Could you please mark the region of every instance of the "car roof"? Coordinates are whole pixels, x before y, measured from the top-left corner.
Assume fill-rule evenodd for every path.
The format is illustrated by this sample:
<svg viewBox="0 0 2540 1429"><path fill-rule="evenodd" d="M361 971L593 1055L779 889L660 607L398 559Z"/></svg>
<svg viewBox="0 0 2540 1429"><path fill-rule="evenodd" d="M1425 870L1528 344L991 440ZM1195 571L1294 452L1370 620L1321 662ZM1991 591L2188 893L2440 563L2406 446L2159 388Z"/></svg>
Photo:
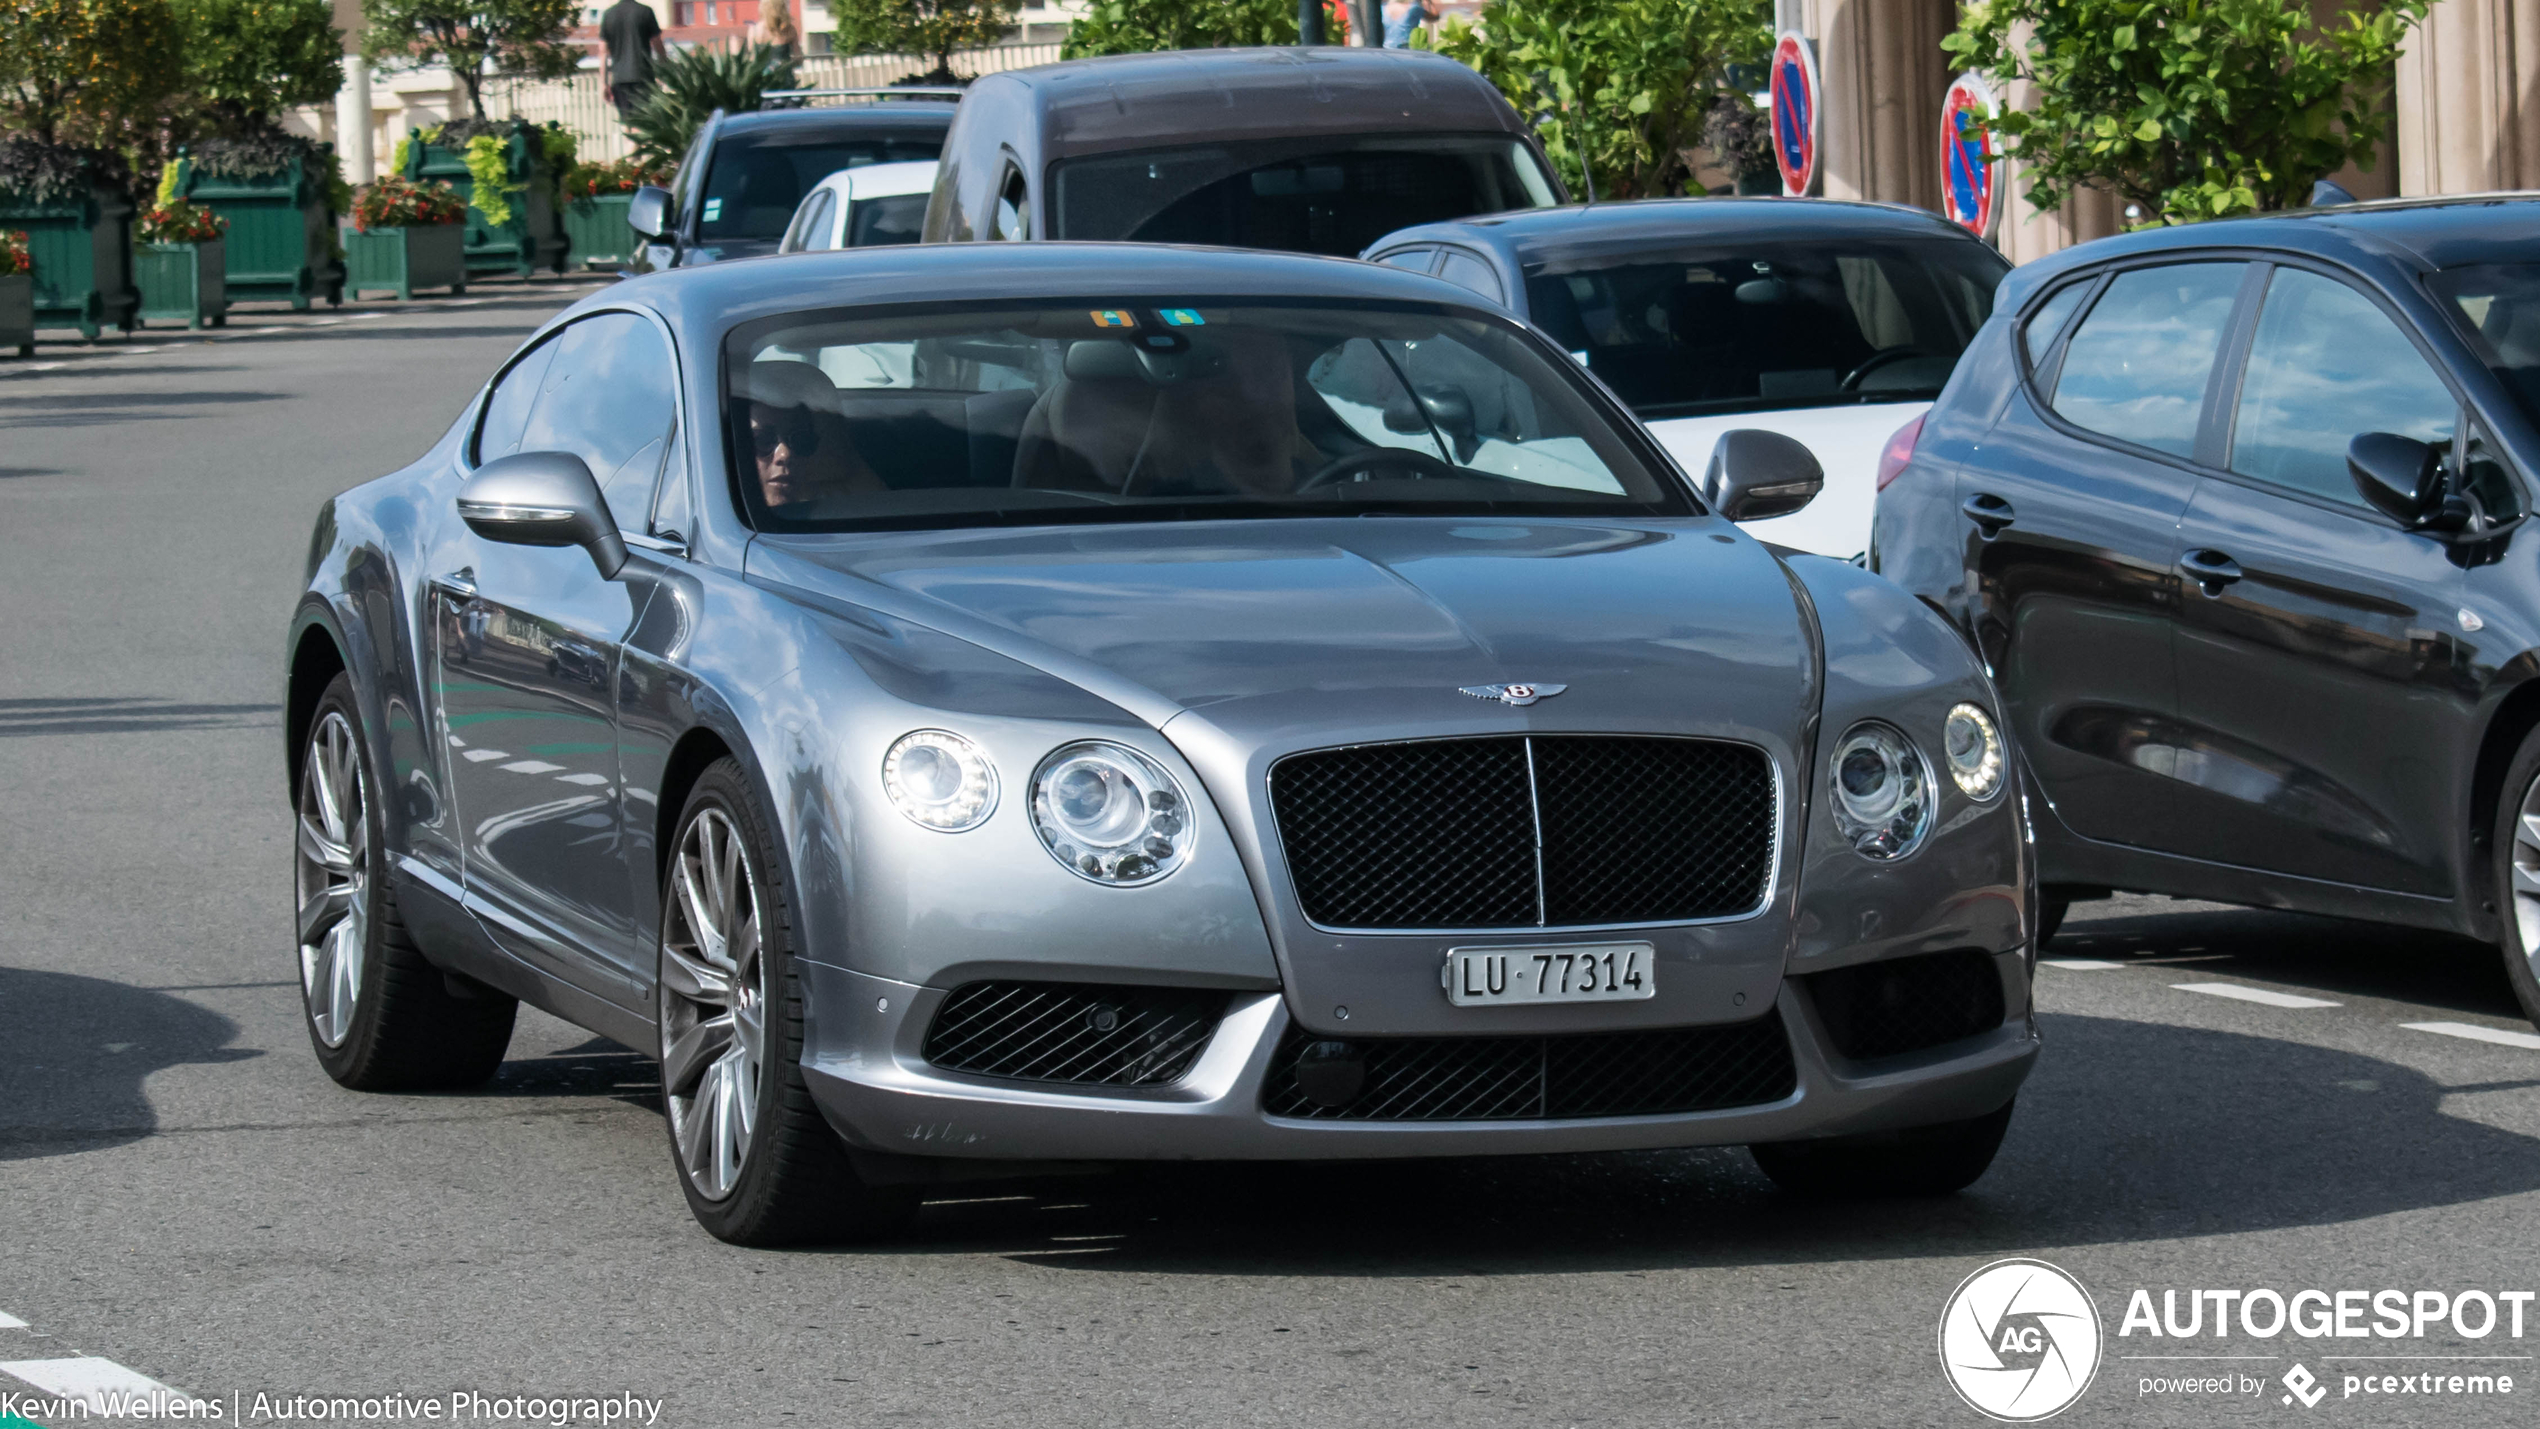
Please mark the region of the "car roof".
<svg viewBox="0 0 2540 1429"><path fill-rule="evenodd" d="M2091 262L2178 249L2225 247L2272 248L2329 257L2377 256L2423 272L2474 263L2540 262L2540 192L2500 192L2341 204L2152 229L2097 240L2068 248L2023 270L2024 286Z"/></svg>
<svg viewBox="0 0 2540 1429"><path fill-rule="evenodd" d="M921 160L865 165L837 171L824 177L816 187L830 188L851 199L930 193L935 184L939 161Z"/></svg>
<svg viewBox="0 0 2540 1429"><path fill-rule="evenodd" d="M1050 242L903 245L788 255L780 261L744 260L640 275L594 293L560 316L562 320L594 308L637 306L652 308L684 333L691 348L737 324L768 316L823 308L891 305L944 294L966 301L1082 299L1171 306L1180 300L1269 297L1443 304L1480 313L1498 312L1462 288L1420 275L1349 259L1264 251L1134 243Z"/></svg>
<svg viewBox="0 0 2540 1429"><path fill-rule="evenodd" d="M1978 240L1935 214L1906 206L1819 199L1705 197L1624 201L1521 210L1421 225L1389 234L1368 248L1367 253L1418 243L1456 243L1495 249L1517 266L1594 254L1627 253L1646 246L1678 244L1688 239L1751 242L1871 237Z"/></svg>
<svg viewBox="0 0 2540 1429"><path fill-rule="evenodd" d="M718 138L759 133L848 134L875 128L920 129L940 132L948 128L957 106L946 102L892 101L814 108L763 110L726 115L717 129Z"/></svg>
<svg viewBox="0 0 2540 1429"><path fill-rule="evenodd" d="M1497 91L1474 70L1427 51L1332 47L1257 47L1119 55L1063 62L981 76L971 90L1019 88L1028 109L1037 114L1048 157L1248 138L1396 132L1478 132L1520 135L1529 132Z"/></svg>

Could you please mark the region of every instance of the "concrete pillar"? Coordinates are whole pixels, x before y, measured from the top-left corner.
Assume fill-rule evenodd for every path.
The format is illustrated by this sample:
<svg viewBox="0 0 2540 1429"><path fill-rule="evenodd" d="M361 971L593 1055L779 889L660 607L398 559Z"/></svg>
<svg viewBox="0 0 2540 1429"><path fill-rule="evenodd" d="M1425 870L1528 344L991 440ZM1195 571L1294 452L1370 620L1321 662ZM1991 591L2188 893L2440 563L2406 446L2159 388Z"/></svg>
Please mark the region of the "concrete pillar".
<svg viewBox="0 0 2540 1429"><path fill-rule="evenodd" d="M1823 89L1820 162L1826 197L1900 203L1938 209L1941 189L1940 104L1952 74L1938 42L1955 26L1957 7L1953 0L1800 0L1805 32L1816 40Z"/></svg>
<svg viewBox="0 0 2540 1429"><path fill-rule="evenodd" d="M2413 35L2397 66L2397 176L2402 193L2418 195L2529 188L2540 184L2540 0L2439 0Z"/></svg>
<svg viewBox="0 0 2540 1429"><path fill-rule="evenodd" d="M344 80L337 96L336 133L337 150L347 182L356 185L370 183L377 177L373 137L374 129L369 68L356 56L348 56L344 66Z"/></svg>

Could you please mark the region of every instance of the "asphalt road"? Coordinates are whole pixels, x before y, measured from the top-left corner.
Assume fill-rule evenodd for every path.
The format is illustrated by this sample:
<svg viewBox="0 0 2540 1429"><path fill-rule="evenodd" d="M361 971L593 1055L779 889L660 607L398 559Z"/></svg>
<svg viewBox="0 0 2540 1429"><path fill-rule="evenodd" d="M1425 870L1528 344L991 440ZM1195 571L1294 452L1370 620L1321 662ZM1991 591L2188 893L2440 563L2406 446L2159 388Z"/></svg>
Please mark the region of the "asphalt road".
<svg viewBox="0 0 2540 1429"><path fill-rule="evenodd" d="M2063 1422L2196 1425L2261 1420L2527 1425L2540 1384L2540 1312L2524 1336L2178 1341L2114 1333L2134 1288L2539 1289L2540 1050L2409 1028L2428 1021L2529 1033L2486 952L2411 933L2142 898L2083 906L2049 955L2110 964L2042 972L2046 1053L1992 1175L1946 1202L1805 1204L1778 1195L1738 1150L1390 1166L1171 1168L973 1188L932 1203L905 1241L837 1252L750 1253L718 1245L690 1223L671 1176L651 1065L626 1050L527 1012L498 1082L464 1096L362 1096L335 1088L308 1053L293 980L278 707L281 634L318 500L423 450L493 363L571 290L488 287L441 302L0 369L0 1362L92 1355L200 1396L638 1393L671 1425L1370 1425L1981 1424L1942 1378L1934 1327L1960 1279L1998 1257L2043 1257L2088 1285L2108 1332L2098 1380ZM2344 1396L2343 1375L2394 1365L2328 1355L2518 1356L2476 1364L2522 1381L2510 1397ZM2264 1376L2263 1393L2143 1393L2145 1379L2206 1370ZM2299 1359L2332 1389L2316 1408L2286 1402L2273 1381ZM2251 1003L2178 983L2292 993L2325 1006ZM2129 1359L2180 1352L2258 1356L2229 1362Z"/></svg>

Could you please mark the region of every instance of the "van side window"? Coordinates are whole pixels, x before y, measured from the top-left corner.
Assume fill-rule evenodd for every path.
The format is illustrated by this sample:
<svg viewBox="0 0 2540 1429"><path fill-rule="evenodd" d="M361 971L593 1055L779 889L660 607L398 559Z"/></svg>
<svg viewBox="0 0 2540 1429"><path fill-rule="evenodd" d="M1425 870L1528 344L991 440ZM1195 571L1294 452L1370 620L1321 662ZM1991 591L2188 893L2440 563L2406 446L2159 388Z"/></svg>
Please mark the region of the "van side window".
<svg viewBox="0 0 2540 1429"><path fill-rule="evenodd" d="M2076 425L2183 458L2193 455L2206 391L2248 265L2240 262L2195 262L2127 271L2113 280L2074 333L2064 354L2052 402L2055 412Z"/></svg>
<svg viewBox="0 0 2540 1429"><path fill-rule="evenodd" d="M1030 236L1030 212L1027 187L1024 176L1010 163L1006 168L1000 183L988 238L1003 240L1027 240Z"/></svg>

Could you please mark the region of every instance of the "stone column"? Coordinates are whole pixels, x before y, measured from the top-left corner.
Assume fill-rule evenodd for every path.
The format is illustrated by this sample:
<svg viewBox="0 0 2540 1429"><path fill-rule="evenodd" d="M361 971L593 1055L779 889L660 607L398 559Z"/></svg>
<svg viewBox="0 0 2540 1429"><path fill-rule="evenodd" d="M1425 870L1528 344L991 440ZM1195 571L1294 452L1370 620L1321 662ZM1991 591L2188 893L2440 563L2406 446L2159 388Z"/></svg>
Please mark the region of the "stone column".
<svg viewBox="0 0 2540 1429"><path fill-rule="evenodd" d="M2528 188L2540 184L2540 0L2439 0L2410 40L2397 66L2397 176L2402 194L2425 195Z"/></svg>
<svg viewBox="0 0 2540 1429"><path fill-rule="evenodd" d="M372 108L370 70L358 53L364 16L359 0L336 0L334 22L343 35L346 52L343 67L343 80L336 99L335 143L346 183L356 185L370 183L377 177L374 143L375 118Z"/></svg>
<svg viewBox="0 0 2540 1429"><path fill-rule="evenodd" d="M1800 0L1805 32L1816 40L1823 93L1820 160L1824 196L1938 208L1941 189L1940 104L1952 74L1938 43L1956 24L1955 0Z"/></svg>

